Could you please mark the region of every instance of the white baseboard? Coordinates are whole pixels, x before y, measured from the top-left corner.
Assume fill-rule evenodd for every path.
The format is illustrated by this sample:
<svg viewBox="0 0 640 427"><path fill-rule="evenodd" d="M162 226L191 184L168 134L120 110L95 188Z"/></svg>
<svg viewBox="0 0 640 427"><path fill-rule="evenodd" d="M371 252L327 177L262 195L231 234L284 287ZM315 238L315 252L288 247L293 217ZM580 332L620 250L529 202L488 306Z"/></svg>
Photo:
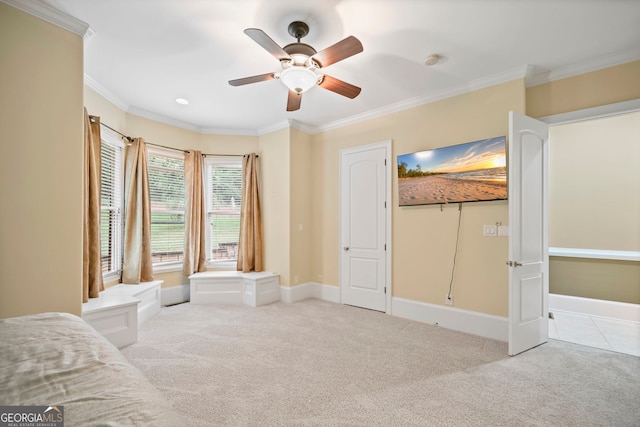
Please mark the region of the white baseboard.
<svg viewBox="0 0 640 427"><path fill-rule="evenodd" d="M306 283L290 287L281 286L281 301L287 303L295 303L295 302L310 298L315 298L337 303L340 303L340 287L311 282Z"/></svg>
<svg viewBox="0 0 640 427"><path fill-rule="evenodd" d="M190 300L190 285L185 285L174 286L170 287L161 289L161 302L162 306L166 306L186 302Z"/></svg>
<svg viewBox="0 0 640 427"><path fill-rule="evenodd" d="M312 286L312 297L323 300L336 303L341 303L340 294L340 288L337 286L323 284L311 282Z"/></svg>
<svg viewBox="0 0 640 427"><path fill-rule="evenodd" d="M502 341L508 341L508 321L507 317L502 317L415 301L399 298L392 298L392 315L425 323L434 324L445 328ZM309 298L316 298L340 304L340 287L311 282L303 284L290 287L281 287L281 301L287 303L294 303Z"/></svg>
<svg viewBox="0 0 640 427"><path fill-rule="evenodd" d="M392 300L392 315L425 323L437 325L441 327L501 341L508 342L508 318L448 307L393 297Z"/></svg>
<svg viewBox="0 0 640 427"><path fill-rule="evenodd" d="M610 318L629 321L640 322L640 304L635 304L595 299L555 294L549 294L549 311L555 310L586 314L590 315Z"/></svg>

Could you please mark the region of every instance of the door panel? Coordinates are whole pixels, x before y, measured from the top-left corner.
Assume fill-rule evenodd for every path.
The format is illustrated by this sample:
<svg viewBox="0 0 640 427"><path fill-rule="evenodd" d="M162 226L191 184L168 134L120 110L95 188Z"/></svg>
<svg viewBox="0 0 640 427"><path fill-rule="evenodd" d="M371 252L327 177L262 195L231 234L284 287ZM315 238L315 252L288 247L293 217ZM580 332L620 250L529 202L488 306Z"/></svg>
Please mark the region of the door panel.
<svg viewBox="0 0 640 427"><path fill-rule="evenodd" d="M341 218L340 235L341 245L340 280L342 302L348 304L380 311L386 311L386 296L385 292L387 271L386 260L386 216L387 176L385 162L388 150L385 146L375 145L341 151Z"/></svg>
<svg viewBox="0 0 640 427"><path fill-rule="evenodd" d="M509 116L510 125L509 142L509 218L510 225L509 242L509 339L509 354L514 355L546 342L548 337L548 210L546 205L548 198L548 127L545 123L511 112Z"/></svg>
<svg viewBox="0 0 640 427"><path fill-rule="evenodd" d="M351 155L349 159L350 164L348 175L350 179L349 188L350 199L349 204L350 216L349 220L348 239L351 250L377 250L380 243L378 209L384 201L380 199L381 195L377 187L379 168L379 160L372 156L361 160Z"/></svg>

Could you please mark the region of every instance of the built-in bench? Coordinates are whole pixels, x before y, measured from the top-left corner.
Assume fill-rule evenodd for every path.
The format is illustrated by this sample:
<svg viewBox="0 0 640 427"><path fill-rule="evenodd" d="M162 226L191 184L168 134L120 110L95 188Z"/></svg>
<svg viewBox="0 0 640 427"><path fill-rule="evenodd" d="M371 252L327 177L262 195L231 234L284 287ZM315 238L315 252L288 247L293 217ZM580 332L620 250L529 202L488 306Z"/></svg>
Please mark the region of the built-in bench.
<svg viewBox="0 0 640 427"><path fill-rule="evenodd" d="M246 273L235 271L208 271L190 275L190 303L195 304L244 304L254 307L272 303L280 300L279 275L269 272L250 272Z"/></svg>
<svg viewBox="0 0 640 427"><path fill-rule="evenodd" d="M92 298L82 305L82 318L91 325L117 347L121 348L136 342L138 334L138 325L149 319L160 311L161 307L160 291L163 281L155 280L138 284L120 284L109 288L101 292L99 298Z"/></svg>

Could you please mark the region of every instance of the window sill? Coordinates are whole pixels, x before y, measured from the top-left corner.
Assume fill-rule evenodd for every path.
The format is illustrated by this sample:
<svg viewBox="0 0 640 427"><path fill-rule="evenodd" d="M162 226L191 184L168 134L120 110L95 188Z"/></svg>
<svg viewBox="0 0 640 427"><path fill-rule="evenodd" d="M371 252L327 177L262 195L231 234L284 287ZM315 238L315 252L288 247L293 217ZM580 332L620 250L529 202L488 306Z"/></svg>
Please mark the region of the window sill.
<svg viewBox="0 0 640 427"><path fill-rule="evenodd" d="M212 261L210 260L206 262L206 266L207 268L211 268L219 270L230 270L235 271L237 266L237 260L223 261Z"/></svg>
<svg viewBox="0 0 640 427"><path fill-rule="evenodd" d="M121 273L122 272L118 271L117 272L113 272L105 274L103 274L103 283L107 284L112 283L118 282L119 284L121 277Z"/></svg>
<svg viewBox="0 0 640 427"><path fill-rule="evenodd" d="M183 267L183 262L181 261L179 262L165 263L161 264L157 264L153 266L153 272L154 274L159 273L165 273L170 272L181 271Z"/></svg>

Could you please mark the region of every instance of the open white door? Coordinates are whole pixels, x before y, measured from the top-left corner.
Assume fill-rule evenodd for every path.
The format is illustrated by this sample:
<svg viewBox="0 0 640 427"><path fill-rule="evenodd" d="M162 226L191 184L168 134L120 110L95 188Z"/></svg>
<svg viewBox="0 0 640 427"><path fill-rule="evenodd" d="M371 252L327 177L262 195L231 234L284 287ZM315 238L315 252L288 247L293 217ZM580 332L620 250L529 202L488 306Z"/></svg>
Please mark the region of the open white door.
<svg viewBox="0 0 640 427"><path fill-rule="evenodd" d="M548 338L548 210L546 205L548 198L548 124L513 112L509 112L509 221L510 225L509 242L509 322L509 355L515 355L546 342Z"/></svg>
<svg viewBox="0 0 640 427"><path fill-rule="evenodd" d="M387 201L390 197L389 188L390 175L387 160L390 155L390 143L386 142L342 150L340 160L340 239L341 243L340 268L340 282L342 303L384 312L389 308L387 303L388 271L388 212Z"/></svg>

